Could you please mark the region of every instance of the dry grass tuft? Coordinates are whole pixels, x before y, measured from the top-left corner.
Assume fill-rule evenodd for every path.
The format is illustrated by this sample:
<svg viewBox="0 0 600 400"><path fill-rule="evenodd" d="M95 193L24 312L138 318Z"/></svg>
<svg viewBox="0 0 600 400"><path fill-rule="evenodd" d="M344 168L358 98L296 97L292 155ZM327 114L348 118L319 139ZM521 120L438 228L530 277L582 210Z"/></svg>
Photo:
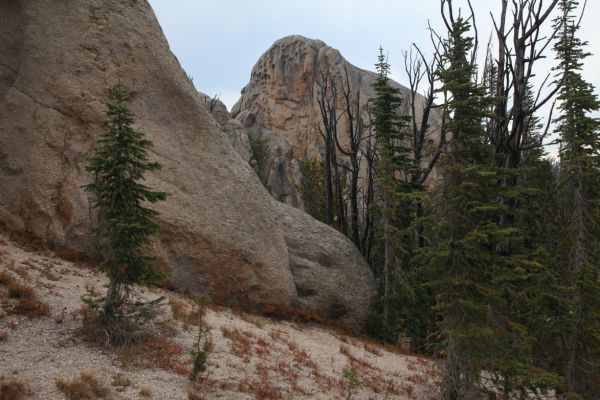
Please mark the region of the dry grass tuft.
<svg viewBox="0 0 600 400"><path fill-rule="evenodd" d="M56 382L58 389L62 391L69 400L91 400L104 399L108 398L110 392L109 388L101 384L93 372L81 372L79 376L70 381L67 381L63 379L57 379Z"/></svg>
<svg viewBox="0 0 600 400"><path fill-rule="evenodd" d="M140 397L146 398L150 398L152 397L152 393L150 389L148 387L144 387L140 389L139 393Z"/></svg>
<svg viewBox="0 0 600 400"><path fill-rule="evenodd" d="M194 389L189 389L187 395L188 393L188 400L205 400L205 399L204 395L203 395L196 390Z"/></svg>
<svg viewBox="0 0 600 400"><path fill-rule="evenodd" d="M24 315L30 318L39 317L49 315L50 310L48 304L38 300L33 287L28 286L19 282L12 274L7 271L2 271L0 274L0 284L6 287L8 297L13 300L9 305L10 311L11 314Z"/></svg>
<svg viewBox="0 0 600 400"><path fill-rule="evenodd" d="M117 373L117 374L113 376L112 385L112 386L116 388L117 391L122 391L126 388L130 386L132 384L131 380L121 373Z"/></svg>
<svg viewBox="0 0 600 400"><path fill-rule="evenodd" d="M18 299L17 305L13 309L13 313L24 315L30 318L35 318L49 315L50 311L48 303L42 302L38 300L35 296L31 297L26 297Z"/></svg>
<svg viewBox="0 0 600 400"><path fill-rule="evenodd" d="M26 285L20 283L14 280L7 285L8 293L9 297L15 299L19 299L27 297L34 297L34 292L33 288Z"/></svg>
<svg viewBox="0 0 600 400"><path fill-rule="evenodd" d="M282 331L273 329L269 333L269 335L275 342L285 340L283 339L283 335L284 333Z"/></svg>
<svg viewBox="0 0 600 400"><path fill-rule="evenodd" d="M138 346L135 346L138 354L144 359L148 361L153 365L164 370L173 372L180 375L185 376L189 375L189 368L185 365L183 360L181 359L184 353L183 348L165 336L159 336L145 343L140 342Z"/></svg>
<svg viewBox="0 0 600 400"><path fill-rule="evenodd" d="M194 323L194 313L186 301L172 295L169 299L169 303L171 310L173 318L174 319L183 323L187 325Z"/></svg>
<svg viewBox="0 0 600 400"><path fill-rule="evenodd" d="M349 346L345 345L340 345L340 353L346 356L350 357L352 355L350 350Z"/></svg>
<svg viewBox="0 0 600 400"><path fill-rule="evenodd" d="M0 270L0 285L3 285L8 286L8 284L14 282L15 279L11 273L6 270L2 270L1 272Z"/></svg>
<svg viewBox="0 0 600 400"><path fill-rule="evenodd" d="M262 317L249 314L243 312L239 314L239 317L244 321L255 326L260 329L264 328L265 323L264 319Z"/></svg>
<svg viewBox="0 0 600 400"><path fill-rule="evenodd" d="M27 281L30 279L30 275L27 269L24 265L22 265L15 270L15 271L22 279Z"/></svg>
<svg viewBox="0 0 600 400"><path fill-rule="evenodd" d="M0 400L24 400L30 398L30 391L25 383L17 379L13 378L6 378L0 375Z"/></svg>
<svg viewBox="0 0 600 400"><path fill-rule="evenodd" d="M369 352L375 355L379 356L383 356L383 353L380 348L376 345L372 343L366 342L364 342L364 349Z"/></svg>
<svg viewBox="0 0 600 400"><path fill-rule="evenodd" d="M292 353L295 363L298 368L303 366L309 369L316 369L317 367L316 363L312 359L305 349L300 348L297 343L290 341L287 342L289 351Z"/></svg>
<svg viewBox="0 0 600 400"><path fill-rule="evenodd" d="M253 394L256 400L279 400L283 399L283 394L281 390L274 386L268 376L262 376L258 378L252 379L247 378L241 381L239 385L239 391L241 392Z"/></svg>
<svg viewBox="0 0 600 400"><path fill-rule="evenodd" d="M240 358L246 363L250 363L253 352L251 339L252 335L250 332L243 332L237 328L231 328L223 326L221 329L224 337L228 338L231 342L231 352L235 355Z"/></svg>
<svg viewBox="0 0 600 400"><path fill-rule="evenodd" d="M84 305L79 311L83 322L80 332L86 342L96 346L107 348L113 346L121 362L125 365L146 366L150 365L168 371L174 372L181 375L187 375L189 371L187 365L190 361L183 359L184 349L171 339L174 333L172 326L156 323L142 323L124 318L108 323L104 321L99 311Z"/></svg>

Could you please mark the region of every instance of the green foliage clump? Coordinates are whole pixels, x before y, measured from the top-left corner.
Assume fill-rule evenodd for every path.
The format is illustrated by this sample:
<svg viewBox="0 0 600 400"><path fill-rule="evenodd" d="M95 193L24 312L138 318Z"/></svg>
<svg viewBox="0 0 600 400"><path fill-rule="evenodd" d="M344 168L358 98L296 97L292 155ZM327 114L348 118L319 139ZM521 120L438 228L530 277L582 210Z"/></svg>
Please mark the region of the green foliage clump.
<svg viewBox="0 0 600 400"><path fill-rule="evenodd" d="M304 203L304 208L306 212L316 219L322 222L325 222L325 205L326 201L325 184L325 170L323 161L307 159L301 161L302 183L302 188L301 192Z"/></svg>
<svg viewBox="0 0 600 400"><path fill-rule="evenodd" d="M255 139L250 139L251 157L251 162L254 161L254 169L258 176L262 178L264 172L265 164L269 156L269 142L267 138L263 138L259 136Z"/></svg>
<svg viewBox="0 0 600 400"><path fill-rule="evenodd" d="M351 400L352 396L356 390L364 385L364 382L361 381L356 371L344 368L342 372L344 378L347 384L348 391L346 397L347 400Z"/></svg>
<svg viewBox="0 0 600 400"><path fill-rule="evenodd" d="M196 314L196 321L198 328L197 338L195 348L191 351L192 359L192 369L190 375L190 380L194 381L197 379L198 375L206 371L208 356L211 349L211 341L209 338L209 329L204 319L206 315L207 307L210 303L209 299L205 297L197 297L196 301L198 308Z"/></svg>

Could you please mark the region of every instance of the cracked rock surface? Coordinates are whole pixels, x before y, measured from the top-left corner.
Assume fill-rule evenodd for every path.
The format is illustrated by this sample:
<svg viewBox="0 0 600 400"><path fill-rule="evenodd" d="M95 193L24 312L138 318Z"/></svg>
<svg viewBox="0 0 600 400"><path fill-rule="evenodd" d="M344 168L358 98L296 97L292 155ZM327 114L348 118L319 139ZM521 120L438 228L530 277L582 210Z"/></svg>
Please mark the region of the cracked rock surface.
<svg viewBox="0 0 600 400"><path fill-rule="evenodd" d="M367 102L375 96L372 86L378 75L373 72L361 69L353 65L341 55L340 51L319 40L311 39L298 35L292 35L277 40L259 59L253 68L249 82L243 90L241 97L231 110L231 115L242 123L252 141L258 138L267 139L270 153L261 176L263 182L272 196L280 201L298 208L303 209L301 161L307 159L325 160L325 146L321 131L323 127L319 102L323 78L328 73L332 76L337 88L336 110L338 139L342 148L349 149L348 122L345 104L343 100L343 92L349 88L353 100L360 99L360 115L367 126L369 120ZM428 132L430 141L427 146L438 145L441 117L436 110L432 110ZM410 90L394 81L390 81L391 85L399 89L405 100L404 107L408 104ZM416 120L421 122L423 97L416 94ZM338 161L349 163L347 158L338 151ZM366 175L365 161L361 167L361 178ZM437 170L430 175L431 180L436 180ZM401 112L408 114L408 107ZM363 139L363 147L368 142Z"/></svg>

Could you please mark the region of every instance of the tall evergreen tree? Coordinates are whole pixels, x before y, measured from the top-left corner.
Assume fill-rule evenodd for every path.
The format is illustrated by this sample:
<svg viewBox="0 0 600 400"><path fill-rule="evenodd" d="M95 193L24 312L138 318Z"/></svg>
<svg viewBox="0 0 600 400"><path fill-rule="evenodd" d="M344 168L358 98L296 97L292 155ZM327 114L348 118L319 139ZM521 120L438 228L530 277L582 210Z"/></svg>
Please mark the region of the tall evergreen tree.
<svg viewBox="0 0 600 400"><path fill-rule="evenodd" d="M375 193L379 218L377 225L379 233L380 251L375 263L378 267L382 298L381 302L383 329L388 331L388 339L392 339L398 328L398 315L396 306L399 298L407 298L411 296L412 291L408 284L406 273L406 268L412 255L411 245L415 241L411 229L415 214L414 205L414 197L422 187L419 183L410 181L409 176L419 169L411 157L411 150L407 145L407 132L404 126L407 119L401 116L399 109L403 101L398 89L391 86L389 80L390 67L381 47L376 68L378 76L373 85L376 95L373 101L372 112L376 143L377 160L375 182Z"/></svg>
<svg viewBox="0 0 600 400"><path fill-rule="evenodd" d="M565 275L570 277L569 293L572 300L569 329L566 341L566 358L565 375L570 391L584 399L598 398L600 391L600 162L600 120L589 115L600 110L600 104L592 86L581 77L583 62L590 54L584 51L586 43L578 38L579 24L574 14L579 4L576 0L560 0L562 15L556 22L561 27L561 35L554 49L560 62L558 70L563 83L558 96L560 115L555 121L561 142L559 151L561 188L565 217L563 239L561 246Z"/></svg>
<svg viewBox="0 0 600 400"><path fill-rule="evenodd" d="M515 317L515 302L520 294L515 285L522 277L523 265L528 262L514 249L523 239L517 227L501 225L501 218L507 207L503 200L516 194L512 188L506 188L499 184L509 171L497 167L494 158L494 147L490 144L485 125L492 100L486 94L486 88L477 84L474 79L476 66L472 63L470 55L473 47L473 39L467 35L470 30L469 22L460 17L452 22L443 56L444 68L439 72L442 88L448 99L444 111L447 115L447 130L451 136L440 165L442 180L434 193L435 211L430 217L429 231L434 245L420 250L415 260L421 265L436 295L436 309L440 316L439 332L442 346L441 353L445 356L443 395L448 400L484 398L496 390L501 390L507 399L519 390L520 386L532 371L528 361L528 339L526 329Z"/></svg>
<svg viewBox="0 0 600 400"><path fill-rule="evenodd" d="M132 99L125 87L120 83L112 89L113 101L107 104L110 129L98 141L98 147L85 169L94 174L96 181L83 187L93 195L93 204L97 207L99 215L99 225L94 231L99 241L97 248L98 253L102 259L100 269L106 273L110 280L103 311L104 318L110 320L120 316L121 308L129 293L132 284L159 279L162 275L154 265L155 257L144 253L144 247L151 244L151 237L158 232L160 227L154 220L159 213L144 206L144 202L154 203L167 198L167 193L153 190L142 183L145 172L160 169L160 163L149 161L147 151L152 146L152 142L144 138L144 134L133 129L132 125L134 121L128 106Z"/></svg>

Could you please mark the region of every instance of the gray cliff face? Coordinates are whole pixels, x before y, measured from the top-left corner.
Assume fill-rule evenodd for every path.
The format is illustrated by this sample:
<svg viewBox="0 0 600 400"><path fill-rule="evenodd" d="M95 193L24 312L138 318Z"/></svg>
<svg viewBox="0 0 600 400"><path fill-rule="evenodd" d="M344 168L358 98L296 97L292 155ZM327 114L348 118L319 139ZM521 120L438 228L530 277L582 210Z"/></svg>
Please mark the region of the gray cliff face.
<svg viewBox="0 0 600 400"><path fill-rule="evenodd" d="M303 209L301 190L302 176L299 166L300 161L306 159L324 159L324 142L319 132L322 126L318 100L320 75L322 71L331 71L332 75L345 77L347 73L350 88L354 96L359 96L361 105L361 116L368 122L367 103L375 94L372 85L377 77L375 73L355 67L342 57L339 51L328 46L324 42L299 36L288 36L277 41L263 54L253 68L249 83L242 91L241 97L232 109L231 115L246 126L249 137L253 140L259 137L268 139L271 152L261 179L272 196L282 202ZM339 104L338 113L341 117L338 123L338 131L341 145L346 146L348 142L347 128L348 122L343 116L343 106ZM431 130L439 129L440 117L434 111ZM392 81L406 98L409 94L409 89ZM439 134L434 134L432 144L437 143ZM417 106L417 119L421 118L421 111ZM435 179L435 170L430 179Z"/></svg>
<svg viewBox="0 0 600 400"><path fill-rule="evenodd" d="M94 150L95 141L105 129L105 106L109 88L120 81L131 90L135 98L132 108L138 129L155 143L151 158L163 164L162 170L148 175L147 185L172 194L167 201L156 205L163 229L155 245L162 265L170 271L175 284L196 294L207 294L219 303L228 304L244 301L306 305L329 315L332 309L343 310L333 315L349 326L359 328L375 295L374 282L368 266L350 242L334 230L273 201L243 156L248 149L241 121L231 121L224 115L212 117L203 96L197 93L170 50L148 1L85 0L74 2L57 2L53 0L0 0L0 188L0 222L8 229L29 232L47 241L79 251L87 251L91 243L89 228L97 219L81 186L93 179L84 171L87 160ZM235 150L230 143L231 137L239 139ZM343 260L332 264L324 260Z"/></svg>

